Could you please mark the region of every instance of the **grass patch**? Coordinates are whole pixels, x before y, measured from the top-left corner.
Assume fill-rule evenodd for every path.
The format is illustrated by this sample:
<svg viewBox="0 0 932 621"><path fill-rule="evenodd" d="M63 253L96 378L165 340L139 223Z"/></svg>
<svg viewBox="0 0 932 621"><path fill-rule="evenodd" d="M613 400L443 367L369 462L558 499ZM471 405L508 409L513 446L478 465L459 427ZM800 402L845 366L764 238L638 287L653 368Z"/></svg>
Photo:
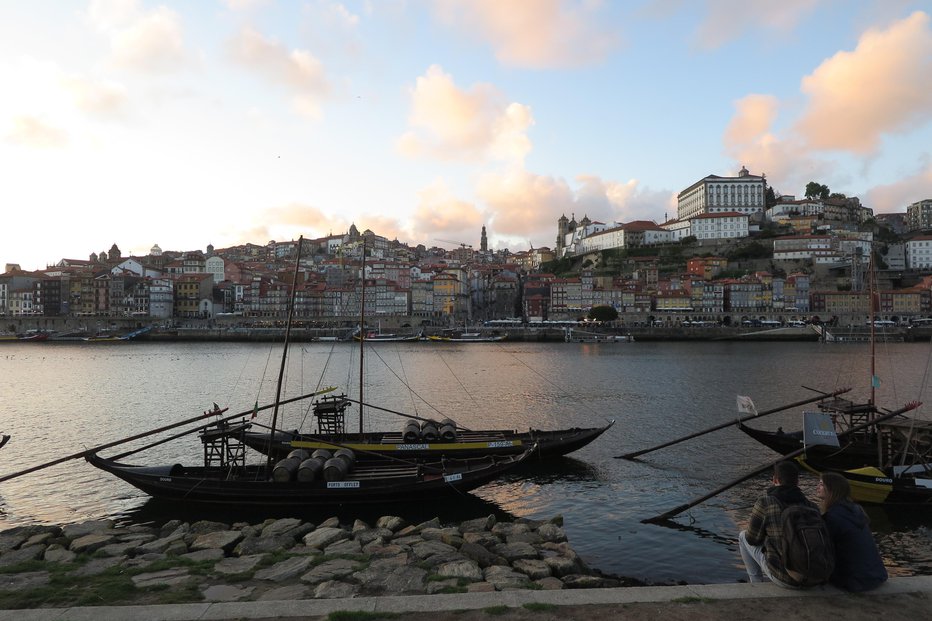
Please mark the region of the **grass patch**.
<svg viewBox="0 0 932 621"><path fill-rule="evenodd" d="M711 598L696 596L683 596L685 597L676 598L670 601L676 603L688 604L693 603L710 603L716 600Z"/></svg>
<svg viewBox="0 0 932 621"><path fill-rule="evenodd" d="M352 611L337 611L330 613L327 617L329 621L370 621L378 619L394 619L400 617L400 613L384 612Z"/></svg>
<svg viewBox="0 0 932 621"><path fill-rule="evenodd" d="M434 592L434 593L445 594L465 593L469 591L465 587L459 586L448 585Z"/></svg>
<svg viewBox="0 0 932 621"><path fill-rule="evenodd" d="M491 616L500 616L508 613L511 609L507 606L502 605L498 606L494 606L485 608L482 610L487 614Z"/></svg>
<svg viewBox="0 0 932 621"><path fill-rule="evenodd" d="M523 604L523 607L528 610L534 612L545 612L554 611L557 607L556 605L544 603L532 602Z"/></svg>

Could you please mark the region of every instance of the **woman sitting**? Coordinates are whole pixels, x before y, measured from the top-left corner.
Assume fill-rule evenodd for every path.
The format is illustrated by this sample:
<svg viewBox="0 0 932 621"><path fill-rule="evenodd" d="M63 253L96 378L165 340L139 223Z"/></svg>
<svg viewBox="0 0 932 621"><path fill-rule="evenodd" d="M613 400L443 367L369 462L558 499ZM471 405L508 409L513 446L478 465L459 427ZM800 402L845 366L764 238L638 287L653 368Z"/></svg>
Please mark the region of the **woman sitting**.
<svg viewBox="0 0 932 621"><path fill-rule="evenodd" d="M835 554L835 567L830 579L831 584L844 590L858 592L874 589L884 582L888 576L869 526L869 519L862 507L851 500L849 483L840 473L826 472L821 475L817 490L824 519L833 541Z"/></svg>

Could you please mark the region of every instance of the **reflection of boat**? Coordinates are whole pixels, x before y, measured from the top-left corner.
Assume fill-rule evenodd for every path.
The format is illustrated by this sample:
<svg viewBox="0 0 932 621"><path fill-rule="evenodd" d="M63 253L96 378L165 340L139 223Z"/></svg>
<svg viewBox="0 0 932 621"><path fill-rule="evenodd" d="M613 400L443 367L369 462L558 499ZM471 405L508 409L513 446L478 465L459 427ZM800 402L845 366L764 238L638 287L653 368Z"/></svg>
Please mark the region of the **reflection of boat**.
<svg viewBox="0 0 932 621"><path fill-rule="evenodd" d="M461 493L482 485L522 462L537 448L528 446L519 454L493 455L464 459L436 459L427 463L388 457L356 463L355 453L342 447L335 451L295 451L279 461L269 458L258 464L248 464L243 436L250 423L242 421L228 425L224 419L200 428L204 459L204 467L186 467L180 464L155 466L131 465L118 461L135 451L110 459L99 456L99 449L84 452L85 459L94 466L123 480L152 496L184 503L273 506L308 506L377 503L431 499L452 492ZM301 237L299 241L281 364L271 428L274 436L294 308L300 262ZM204 415L219 415L222 411L215 403L214 410Z"/></svg>

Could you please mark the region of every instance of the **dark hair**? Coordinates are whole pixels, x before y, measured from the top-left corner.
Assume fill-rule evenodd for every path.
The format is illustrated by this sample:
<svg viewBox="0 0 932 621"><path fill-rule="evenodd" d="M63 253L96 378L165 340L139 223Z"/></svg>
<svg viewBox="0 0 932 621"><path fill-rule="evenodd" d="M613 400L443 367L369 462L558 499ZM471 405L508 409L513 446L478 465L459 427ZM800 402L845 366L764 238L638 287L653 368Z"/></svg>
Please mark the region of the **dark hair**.
<svg viewBox="0 0 932 621"><path fill-rule="evenodd" d="M836 504L850 499L850 485L847 479L841 474L834 472L826 472L821 474L821 481L823 485L823 495L820 503L822 512L825 513L829 509Z"/></svg>
<svg viewBox="0 0 932 621"><path fill-rule="evenodd" d="M776 464L774 468L774 475L777 481L781 485L798 485L798 479L799 471L795 463L791 461L781 461Z"/></svg>

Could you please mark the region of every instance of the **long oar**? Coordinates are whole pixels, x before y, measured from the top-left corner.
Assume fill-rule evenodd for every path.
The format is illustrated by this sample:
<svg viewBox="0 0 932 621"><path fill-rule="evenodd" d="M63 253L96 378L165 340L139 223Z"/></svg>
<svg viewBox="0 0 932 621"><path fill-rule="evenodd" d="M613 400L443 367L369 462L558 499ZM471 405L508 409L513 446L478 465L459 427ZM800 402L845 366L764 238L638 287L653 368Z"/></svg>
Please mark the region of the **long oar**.
<svg viewBox="0 0 932 621"><path fill-rule="evenodd" d="M696 499L657 516L642 520L642 523L652 523L665 521L745 481L766 471L779 462L793 458L804 453L807 449L803 447L782 456ZM840 440L852 434L863 430L921 406L921 402L911 402L899 409L880 416L875 419L853 427L837 436Z"/></svg>
<svg viewBox="0 0 932 621"><path fill-rule="evenodd" d="M811 403L829 397L833 397L842 394L851 390L850 388L844 388L830 393L823 393L819 396L804 400L761 412L721 424L653 447L621 455L615 456L616 459L627 459L632 460L641 455L651 452L728 427L732 425L790 409Z"/></svg>
<svg viewBox="0 0 932 621"><path fill-rule="evenodd" d="M89 454L169 430L202 420L204 415L202 415L125 438L104 444L48 462L6 475L0 476L0 483L11 479L72 460L84 457ZM275 404L270 404L225 417L214 422L216 423L225 422L239 417L249 415L255 412L273 408ZM323 390L281 401L280 405L306 399L323 393L333 391L333 386Z"/></svg>
<svg viewBox="0 0 932 621"><path fill-rule="evenodd" d="M382 411L406 418L427 422L429 419L419 416L397 411L367 403L362 403L365 407ZM471 430L460 425L454 423L454 426L458 429L464 431L471 431ZM347 397L346 400L355 403L360 404L361 401Z"/></svg>

